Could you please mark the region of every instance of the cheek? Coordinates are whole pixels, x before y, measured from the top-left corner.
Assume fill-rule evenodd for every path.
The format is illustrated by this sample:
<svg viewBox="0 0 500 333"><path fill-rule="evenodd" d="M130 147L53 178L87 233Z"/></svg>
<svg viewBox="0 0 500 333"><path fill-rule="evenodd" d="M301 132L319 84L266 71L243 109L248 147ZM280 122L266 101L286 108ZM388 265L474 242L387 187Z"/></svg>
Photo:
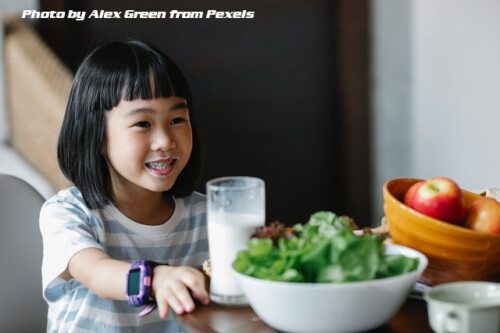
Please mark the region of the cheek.
<svg viewBox="0 0 500 333"><path fill-rule="evenodd" d="M139 136L130 135L125 132L115 131L108 131L107 141L104 150L105 153L104 156L113 161L121 160L125 159L129 159L144 151L144 139Z"/></svg>
<svg viewBox="0 0 500 333"><path fill-rule="evenodd" d="M116 156L116 152L117 148L121 145L117 145L116 142L120 142L120 138L112 131L108 131L107 133L107 137L106 142L104 145L104 149L103 150L105 154L105 155L108 159L112 159L115 154Z"/></svg>
<svg viewBox="0 0 500 333"><path fill-rule="evenodd" d="M193 148L193 139L191 130L189 130L186 134L184 139L186 143L186 152L190 155Z"/></svg>

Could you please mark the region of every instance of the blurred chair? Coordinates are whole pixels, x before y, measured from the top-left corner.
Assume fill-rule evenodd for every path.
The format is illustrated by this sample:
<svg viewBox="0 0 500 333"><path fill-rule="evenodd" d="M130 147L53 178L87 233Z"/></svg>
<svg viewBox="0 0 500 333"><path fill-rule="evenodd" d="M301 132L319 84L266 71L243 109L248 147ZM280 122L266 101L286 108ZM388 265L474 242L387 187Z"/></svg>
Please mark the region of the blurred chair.
<svg viewBox="0 0 500 333"><path fill-rule="evenodd" d="M40 209L45 200L32 186L19 178L10 175L0 174L0 309L0 332L46 332L46 326L47 306L42 296L41 266L42 260L42 240L38 224Z"/></svg>

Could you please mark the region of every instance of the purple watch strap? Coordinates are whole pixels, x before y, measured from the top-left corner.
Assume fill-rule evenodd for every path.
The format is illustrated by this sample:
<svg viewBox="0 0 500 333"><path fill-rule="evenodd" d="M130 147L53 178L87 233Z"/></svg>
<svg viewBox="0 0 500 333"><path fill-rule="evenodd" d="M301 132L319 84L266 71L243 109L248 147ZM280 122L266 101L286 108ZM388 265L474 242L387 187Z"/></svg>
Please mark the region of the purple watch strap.
<svg viewBox="0 0 500 333"><path fill-rule="evenodd" d="M141 317L145 316L153 311L157 306L156 304L152 304L145 306L145 307L139 314L140 318Z"/></svg>
<svg viewBox="0 0 500 333"><path fill-rule="evenodd" d="M135 306L148 305L157 304L152 294L152 278L153 268L159 264L151 261L143 260L132 263L128 274L127 275L127 284L126 293L128 301L128 304Z"/></svg>

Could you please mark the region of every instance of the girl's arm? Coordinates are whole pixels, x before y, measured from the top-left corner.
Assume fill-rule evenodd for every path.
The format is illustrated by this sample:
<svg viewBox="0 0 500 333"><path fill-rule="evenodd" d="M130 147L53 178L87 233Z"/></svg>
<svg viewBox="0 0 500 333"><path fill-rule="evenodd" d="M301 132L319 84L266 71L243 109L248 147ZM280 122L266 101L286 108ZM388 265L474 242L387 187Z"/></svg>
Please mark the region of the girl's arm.
<svg viewBox="0 0 500 333"><path fill-rule="evenodd" d="M126 286L126 276L130 267L130 263L113 259L102 250L95 248L87 248L75 254L71 259L68 266L68 273L103 299L128 300L125 294ZM152 288L158 305L158 309L161 317L165 318L168 313L168 306L172 307L177 314L181 314L185 312L191 312L194 308L194 302L190 295L188 288L192 291L193 296L205 304L209 302L208 294L205 288L205 279L201 272L191 267L176 267L161 265L154 268Z"/></svg>
<svg viewBox="0 0 500 333"><path fill-rule="evenodd" d="M100 297L104 299L127 300L125 293L126 283L126 275L128 272L130 264L126 262L113 259L102 250L95 248L87 248L75 254L69 262L68 269L70 276L76 279Z"/></svg>

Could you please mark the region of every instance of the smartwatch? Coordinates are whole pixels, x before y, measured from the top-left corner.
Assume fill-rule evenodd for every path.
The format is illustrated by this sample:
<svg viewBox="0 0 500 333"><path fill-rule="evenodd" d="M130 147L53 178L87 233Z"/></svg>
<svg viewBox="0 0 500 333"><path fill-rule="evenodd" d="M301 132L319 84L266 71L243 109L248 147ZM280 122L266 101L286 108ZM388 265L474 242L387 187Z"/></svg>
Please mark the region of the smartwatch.
<svg viewBox="0 0 500 333"><path fill-rule="evenodd" d="M143 260L132 263L127 276L126 293L128 301L128 304L135 306L156 304L156 301L152 294L152 288L153 268L160 264L151 261Z"/></svg>

